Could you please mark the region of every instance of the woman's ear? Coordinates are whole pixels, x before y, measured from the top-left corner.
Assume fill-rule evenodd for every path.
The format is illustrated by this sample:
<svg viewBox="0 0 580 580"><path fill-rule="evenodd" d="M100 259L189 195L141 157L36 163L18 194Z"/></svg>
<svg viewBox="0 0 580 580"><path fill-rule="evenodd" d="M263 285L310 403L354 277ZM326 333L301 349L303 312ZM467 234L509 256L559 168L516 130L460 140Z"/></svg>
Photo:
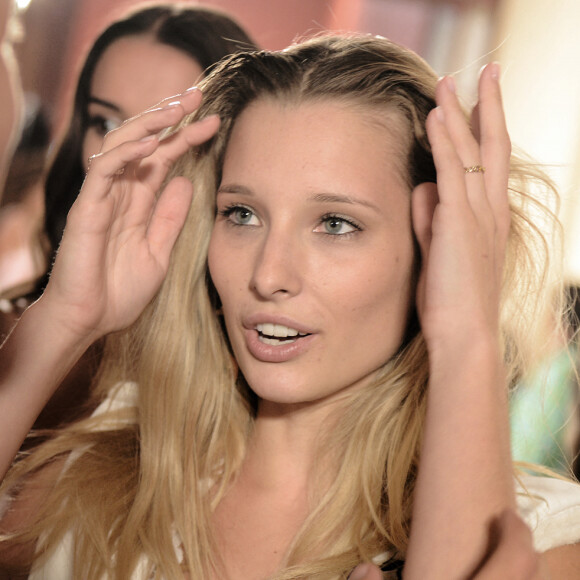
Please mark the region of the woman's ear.
<svg viewBox="0 0 580 580"><path fill-rule="evenodd" d="M422 258L425 262L429 254L429 250L432 237L432 228L434 212L439 201L437 187L436 183L426 182L416 186L411 195L411 214L414 232L421 251Z"/></svg>

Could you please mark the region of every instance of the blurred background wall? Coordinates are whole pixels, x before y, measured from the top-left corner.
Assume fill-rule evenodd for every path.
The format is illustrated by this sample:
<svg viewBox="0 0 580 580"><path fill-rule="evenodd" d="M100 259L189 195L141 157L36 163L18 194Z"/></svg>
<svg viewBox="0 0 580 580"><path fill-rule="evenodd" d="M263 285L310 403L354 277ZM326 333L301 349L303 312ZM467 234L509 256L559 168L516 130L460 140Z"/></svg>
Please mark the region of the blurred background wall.
<svg viewBox="0 0 580 580"><path fill-rule="evenodd" d="M352 30L384 35L418 52L441 74L455 73L461 95L468 106L475 101L477 73L485 62L496 60L502 64L505 107L513 142L548 167L562 194L561 216L565 226L566 276L573 282L580 282L580 105L580 0L402 0L206 0L198 3L220 8L235 16L264 48L279 49L301 36L322 30ZM77 69L87 49L101 29L132 5L138 4L138 0L32 0L23 14L24 39L18 50L26 91L35 98L40 98L55 133L63 123Z"/></svg>

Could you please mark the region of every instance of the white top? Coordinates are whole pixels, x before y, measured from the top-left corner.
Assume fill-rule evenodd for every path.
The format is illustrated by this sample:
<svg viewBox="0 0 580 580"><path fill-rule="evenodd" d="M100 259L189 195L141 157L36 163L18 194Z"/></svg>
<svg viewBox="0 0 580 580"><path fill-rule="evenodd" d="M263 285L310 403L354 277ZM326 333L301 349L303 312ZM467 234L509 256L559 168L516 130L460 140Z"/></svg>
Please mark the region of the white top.
<svg viewBox="0 0 580 580"><path fill-rule="evenodd" d="M556 547L580 542L580 485L572 482L546 477L524 476L520 479L527 492L519 488L517 499L519 513L532 530L535 550L541 553Z"/></svg>
<svg viewBox="0 0 580 580"><path fill-rule="evenodd" d="M567 481L546 477L522 475L517 486L517 502L519 514L531 529L535 548L540 553L559 546L580 542L580 485ZM72 533L68 533L53 554L42 566L33 569L28 580L75 580L72 575L73 541ZM108 399L95 411L95 415L106 411L132 407L135 401L136 387L135 383L127 383L115 392L114 400ZM131 580L147 580L145 562L141 560ZM174 543L176 550L180 552L179 540L176 536ZM105 429L114 427L110 424L102 427Z"/></svg>
<svg viewBox="0 0 580 580"><path fill-rule="evenodd" d="M564 545L580 542L580 485L547 477L523 476L522 481L528 493L521 491L517 498L519 512L532 531L535 549L540 552ZM32 571L29 580L74 580L72 574L73 537L69 532L52 556L39 568ZM141 562L131 580L146 580L144 561Z"/></svg>

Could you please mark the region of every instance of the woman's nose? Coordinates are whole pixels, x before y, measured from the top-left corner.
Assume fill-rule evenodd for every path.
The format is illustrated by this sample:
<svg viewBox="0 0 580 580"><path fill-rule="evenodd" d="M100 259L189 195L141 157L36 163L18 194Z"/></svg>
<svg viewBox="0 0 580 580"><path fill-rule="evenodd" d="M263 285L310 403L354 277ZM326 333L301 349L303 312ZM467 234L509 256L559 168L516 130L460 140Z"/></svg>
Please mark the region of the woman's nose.
<svg viewBox="0 0 580 580"><path fill-rule="evenodd" d="M264 238L256 253L251 282L252 289L262 298L267 299L290 297L299 293L302 287L302 270L305 264L301 257L300 241L291 239L291 237L270 232Z"/></svg>

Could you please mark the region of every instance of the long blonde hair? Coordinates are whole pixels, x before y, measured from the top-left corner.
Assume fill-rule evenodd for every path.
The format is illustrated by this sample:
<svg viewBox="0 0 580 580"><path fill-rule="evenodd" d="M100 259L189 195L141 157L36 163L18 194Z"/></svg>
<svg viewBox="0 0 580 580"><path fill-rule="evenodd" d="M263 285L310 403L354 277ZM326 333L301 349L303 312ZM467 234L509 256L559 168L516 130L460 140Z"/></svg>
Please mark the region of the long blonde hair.
<svg viewBox="0 0 580 580"><path fill-rule="evenodd" d="M220 566L210 523L211 514L241 465L256 410L252 394L238 373L218 314L219 300L207 271L207 249L214 218L215 194L231 129L240 113L251 102L264 96L296 102L331 99L379 112L395 111L406 124L409 133L406 167L409 188L437 178L425 129L426 116L434 106L436 75L419 56L385 39L367 36L332 36L313 39L280 52L256 52L231 56L203 83L204 103L192 119L216 113L222 120L219 132L210 142L188 152L176 165L171 175L186 175L194 184L195 196L186 225L175 248L169 273L159 293L134 326L109 338L94 397L104 399L122 382L132 381L139 385L135 407L118 411L117 423L102 429L106 414L72 425L15 466L6 484L7 488L52 460L82 448L68 465L33 527L17 536L21 540L43 537L42 549L50 552L69 529L76 535L76 577L99 578L107 571L111 578L128 579L142 555L156 578L178 578L182 565L194 577L206 577ZM427 352L415 317L411 317L405 342L367 388L353 396L344 407L339 424L324 440L324 450L336 459L331 487L319 493L308 517L289 550L285 567L274 578L344 578L358 562L384 553L403 560L407 545L429 375ZM539 309L553 303L553 288L546 288L549 243L542 230L531 225L527 210L548 207L529 194L529 180L543 183L542 176L515 162L510 187L512 218L501 317L509 382L518 379L537 350L540 338L532 331ZM184 553L181 564L173 544L176 536ZM554 220L547 208L543 214Z"/></svg>

